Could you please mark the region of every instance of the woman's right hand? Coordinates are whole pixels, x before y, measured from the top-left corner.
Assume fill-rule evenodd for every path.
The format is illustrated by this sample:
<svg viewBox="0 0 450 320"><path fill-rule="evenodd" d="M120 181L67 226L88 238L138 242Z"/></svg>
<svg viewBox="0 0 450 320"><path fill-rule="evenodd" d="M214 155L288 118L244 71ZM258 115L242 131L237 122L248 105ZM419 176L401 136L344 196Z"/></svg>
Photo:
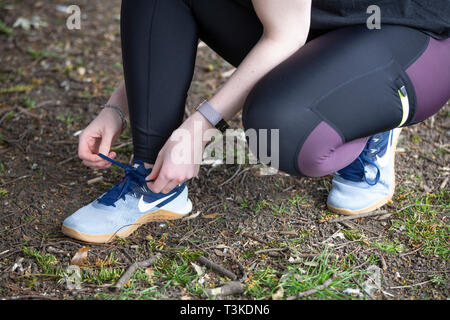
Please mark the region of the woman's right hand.
<svg viewBox="0 0 450 320"><path fill-rule="evenodd" d="M120 135L122 130L122 121L118 113L114 109L108 108L104 108L99 114L82 132L79 137L78 154L79 158L83 160L82 163L94 169L106 169L110 167L112 163L101 158L96 154L101 153L113 159L117 156L115 152L110 152L111 146Z"/></svg>

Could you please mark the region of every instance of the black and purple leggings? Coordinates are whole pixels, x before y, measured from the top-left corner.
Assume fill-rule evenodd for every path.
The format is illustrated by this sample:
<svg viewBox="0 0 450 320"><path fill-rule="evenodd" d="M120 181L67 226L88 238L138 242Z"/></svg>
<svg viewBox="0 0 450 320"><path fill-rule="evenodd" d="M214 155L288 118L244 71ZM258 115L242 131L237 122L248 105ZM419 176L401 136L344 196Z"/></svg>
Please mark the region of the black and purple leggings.
<svg viewBox="0 0 450 320"><path fill-rule="evenodd" d="M369 30L365 24L325 31L311 30L308 41L303 47L261 79L250 93L244 105L243 124L246 129L280 129L280 169L291 174L315 177L327 175L346 167L358 157L371 135L398 127L411 125L424 120L438 111L450 98L450 39L437 40L418 30L396 25L382 25L381 30ZM198 40L200 39L234 66L238 66L262 35L263 28L254 10L229 0L122 0L121 29L124 72L133 138L135 158L152 163L168 137L182 122L187 94L193 75Z"/></svg>

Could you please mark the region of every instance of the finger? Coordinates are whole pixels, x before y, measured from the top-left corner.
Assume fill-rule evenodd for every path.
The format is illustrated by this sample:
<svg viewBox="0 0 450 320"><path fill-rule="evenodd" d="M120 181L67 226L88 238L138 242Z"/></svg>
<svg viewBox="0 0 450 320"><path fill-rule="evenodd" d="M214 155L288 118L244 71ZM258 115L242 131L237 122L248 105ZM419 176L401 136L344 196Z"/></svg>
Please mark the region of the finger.
<svg viewBox="0 0 450 320"><path fill-rule="evenodd" d="M101 153L104 155L109 156L111 147L112 141L113 136L109 134L106 133L102 136L101 141L99 147L99 153ZM105 160L99 157L100 160L105 161Z"/></svg>
<svg viewBox="0 0 450 320"><path fill-rule="evenodd" d="M178 182L175 180L171 180L162 190L161 192L165 194L167 194L180 184L180 182Z"/></svg>
<svg viewBox="0 0 450 320"><path fill-rule="evenodd" d="M151 188L149 189L155 193L160 193L165 186L169 183L169 181L163 174L159 174L155 181L148 183L148 187Z"/></svg>
<svg viewBox="0 0 450 320"><path fill-rule="evenodd" d="M87 166L93 169L107 169L111 167L112 163L108 162L104 163L95 162L84 160L83 159L82 163Z"/></svg>
<svg viewBox="0 0 450 320"><path fill-rule="evenodd" d="M158 176L163 164L163 158L160 156L158 156L152 168L152 170L150 174L147 178L147 180L153 180Z"/></svg>
<svg viewBox="0 0 450 320"><path fill-rule="evenodd" d="M92 152L91 148L89 147L88 138L80 137L78 148L78 157L83 160L94 162L98 161L98 156Z"/></svg>

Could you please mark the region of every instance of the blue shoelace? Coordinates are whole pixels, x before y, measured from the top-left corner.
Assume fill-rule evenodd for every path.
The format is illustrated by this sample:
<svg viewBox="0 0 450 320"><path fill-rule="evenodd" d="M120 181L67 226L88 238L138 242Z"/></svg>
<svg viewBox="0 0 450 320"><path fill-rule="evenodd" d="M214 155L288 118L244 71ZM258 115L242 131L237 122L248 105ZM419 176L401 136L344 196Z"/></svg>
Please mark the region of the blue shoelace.
<svg viewBox="0 0 450 320"><path fill-rule="evenodd" d="M353 163L338 172L340 176L347 180L358 182L364 181L371 186L375 185L379 182L381 173L379 168L376 162L376 156L386 149L389 141L389 132L386 133L378 134L369 139L363 151ZM368 181L366 174L366 166L371 165L375 167L377 171L377 173L374 181ZM383 137L384 134L387 134L387 137Z"/></svg>
<svg viewBox="0 0 450 320"><path fill-rule="evenodd" d="M100 153L98 155L102 158L118 166L119 166L125 170L125 175L123 179L112 188L105 193L102 197L98 199L98 202L107 206L115 206L115 202L121 199L125 199L125 195L130 192L133 192L134 187L144 185L150 181L145 180L147 175L144 175L132 166L118 162Z"/></svg>

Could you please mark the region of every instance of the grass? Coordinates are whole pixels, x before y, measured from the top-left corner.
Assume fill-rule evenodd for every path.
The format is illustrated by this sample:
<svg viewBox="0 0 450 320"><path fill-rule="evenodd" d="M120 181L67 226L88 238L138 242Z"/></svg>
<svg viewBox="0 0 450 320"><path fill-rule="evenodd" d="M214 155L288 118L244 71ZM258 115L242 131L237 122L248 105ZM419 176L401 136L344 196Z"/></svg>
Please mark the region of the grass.
<svg viewBox="0 0 450 320"><path fill-rule="evenodd" d="M77 121L81 120L84 117L80 115L75 117L71 111L65 111L67 112L58 114L57 119L62 122L67 126L70 126Z"/></svg>
<svg viewBox="0 0 450 320"><path fill-rule="evenodd" d="M58 266L59 261L54 255L50 254L41 254L38 250L30 248L24 246L22 249L25 254L35 259L37 264L42 271L44 275L53 275L57 276L62 274L62 268Z"/></svg>
<svg viewBox="0 0 450 320"><path fill-rule="evenodd" d="M5 197L8 193L8 190L1 188L0 189L0 198L1 198Z"/></svg>
<svg viewBox="0 0 450 320"><path fill-rule="evenodd" d="M1 88L0 90L0 94L14 93L27 92L34 88L34 85L32 84L18 84L11 87L5 88Z"/></svg>
<svg viewBox="0 0 450 320"><path fill-rule="evenodd" d="M311 260L307 260L302 264L292 265L288 265L286 270L283 274L270 267L266 267L251 274L247 281L245 293L257 299L271 299L276 292L283 292L282 300L286 298L317 287L322 284L333 276L334 278L330 285L326 288L315 293L305 297L304 299L351 299L351 297L341 292L348 288L357 288L356 283L361 282L365 272L356 270L350 267L346 268L336 260L330 261L331 250L325 249L317 256Z"/></svg>
<svg viewBox="0 0 450 320"><path fill-rule="evenodd" d="M409 238L411 245L416 248L421 246L421 252L426 255L434 255L448 261L450 257L450 225L443 220L443 216L449 212L449 190L448 189L414 198L404 209L396 214L398 219L394 220L392 229L400 232Z"/></svg>
<svg viewBox="0 0 450 320"><path fill-rule="evenodd" d="M9 36L13 34L13 29L7 26L4 22L0 20L0 34L2 33L7 35Z"/></svg>
<svg viewBox="0 0 450 320"><path fill-rule="evenodd" d="M52 57L57 58L61 58L62 56L58 54L47 51L47 49L38 50L38 51L32 48L29 48L27 51L33 61L37 59L42 57L47 58Z"/></svg>
<svg viewBox="0 0 450 320"><path fill-rule="evenodd" d="M383 251L390 254L398 254L405 251L404 245L397 239L394 239L394 241L392 241L384 239L385 240L373 242L373 245L382 251Z"/></svg>

